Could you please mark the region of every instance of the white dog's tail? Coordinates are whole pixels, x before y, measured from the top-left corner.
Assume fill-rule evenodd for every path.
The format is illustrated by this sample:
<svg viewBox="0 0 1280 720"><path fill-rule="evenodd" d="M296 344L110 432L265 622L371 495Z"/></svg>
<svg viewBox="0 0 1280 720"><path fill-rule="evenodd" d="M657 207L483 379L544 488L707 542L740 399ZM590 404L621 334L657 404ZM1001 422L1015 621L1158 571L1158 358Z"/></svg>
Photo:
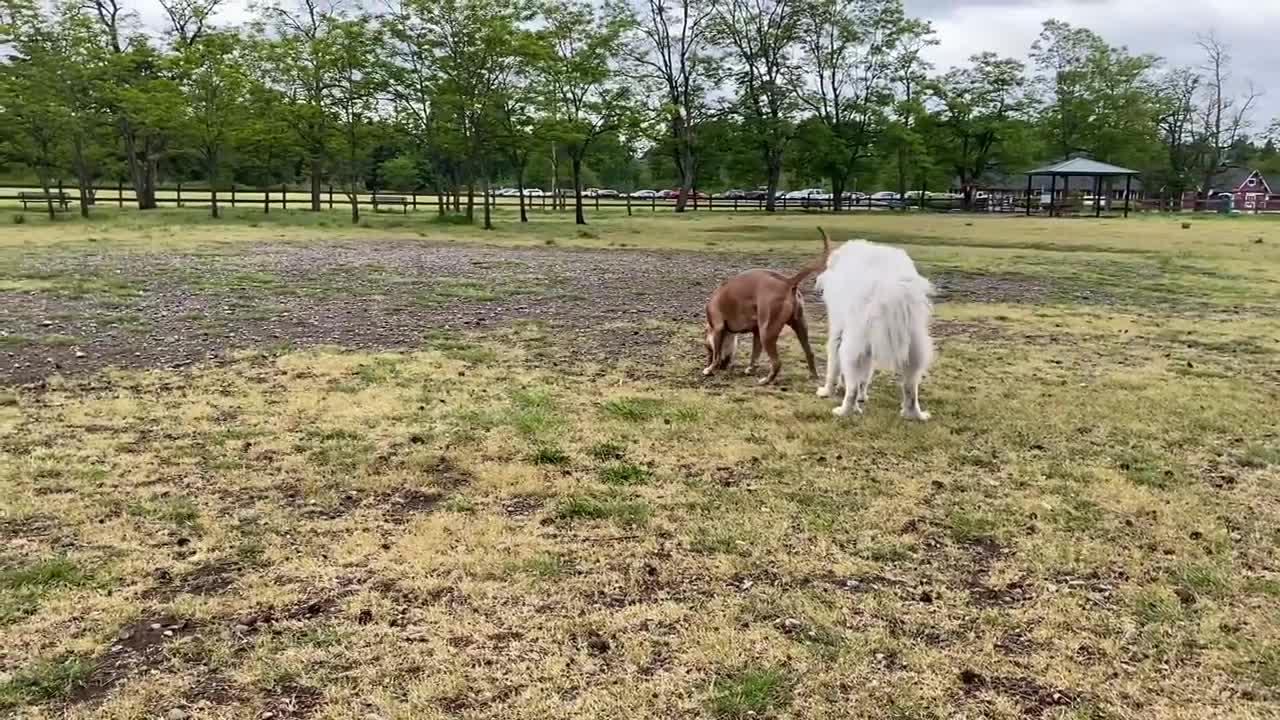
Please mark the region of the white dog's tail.
<svg viewBox="0 0 1280 720"><path fill-rule="evenodd" d="M891 367L901 371L909 367L926 368L931 362L933 349L929 331L932 304L929 298L934 292L933 285L921 276L888 280L873 294L877 307L870 309L867 338L875 365L887 368Z"/></svg>

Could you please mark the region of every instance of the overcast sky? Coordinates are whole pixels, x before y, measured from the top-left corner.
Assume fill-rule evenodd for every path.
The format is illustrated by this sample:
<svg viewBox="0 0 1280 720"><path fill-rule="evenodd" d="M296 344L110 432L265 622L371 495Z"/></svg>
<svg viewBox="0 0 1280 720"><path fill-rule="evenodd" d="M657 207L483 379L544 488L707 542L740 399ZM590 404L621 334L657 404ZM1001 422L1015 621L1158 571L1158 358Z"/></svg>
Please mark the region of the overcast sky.
<svg viewBox="0 0 1280 720"><path fill-rule="evenodd" d="M903 0L910 15L931 19L941 44L932 49L930 59L940 71L965 62L970 55L986 50L1024 59L1044 19L1055 18L1096 31L1113 44L1127 46L1135 53L1153 52L1172 64L1199 64L1201 57L1196 45L1197 35L1213 30L1231 49L1234 61L1233 76L1239 90L1250 80L1266 94L1259 100L1254 119L1258 132L1280 113L1280 52L1271 45L1280 29L1280 0L1259 0L1253 3L1229 0ZM238 23L247 18L247 0L226 0L218 19L222 23ZM163 15L155 0L137 0L145 23L153 28L163 26Z"/></svg>
<svg viewBox="0 0 1280 720"><path fill-rule="evenodd" d="M1135 53L1154 53L1177 65L1198 65L1202 59L1195 37L1212 30L1230 47L1233 58L1233 78L1240 90L1250 80L1267 94L1260 98L1254 122L1259 131L1280 114L1280 53L1271 44L1280 28L1280 0L1263 0L1251 3L1228 0L985 0L903 0L910 15L931 19L941 44L933 49L930 59L941 70L964 63L969 55L985 50L1021 58L1025 57L1045 18L1055 18L1096 31L1113 45L1126 45Z"/></svg>

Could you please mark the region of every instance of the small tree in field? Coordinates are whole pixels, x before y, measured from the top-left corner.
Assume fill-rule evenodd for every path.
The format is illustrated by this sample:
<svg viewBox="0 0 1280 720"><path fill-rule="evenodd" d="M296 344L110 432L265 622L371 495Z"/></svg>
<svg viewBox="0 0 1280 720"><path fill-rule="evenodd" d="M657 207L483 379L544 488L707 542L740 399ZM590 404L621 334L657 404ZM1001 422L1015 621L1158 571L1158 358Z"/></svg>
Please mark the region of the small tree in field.
<svg viewBox="0 0 1280 720"><path fill-rule="evenodd" d="M214 32L199 35L196 40L182 49L177 59L181 67L182 84L188 107L186 137L203 165L210 190L212 217L219 218L217 187L221 165L230 147L238 124L243 121L249 81L241 55L241 41L238 34L227 32Z"/></svg>
<svg viewBox="0 0 1280 720"><path fill-rule="evenodd" d="M332 73L326 80L326 109L334 117L335 133L344 191L350 203L353 225L360 221L358 194L361 182L369 168L368 148L375 130L373 120L380 92L379 74L372 70L381 47L380 35L363 19L329 19L321 48Z"/></svg>
<svg viewBox="0 0 1280 720"><path fill-rule="evenodd" d="M574 0L553 0L544 10L546 24L542 34L550 51L539 69L545 88L549 135L564 148L571 160L574 189L576 224L585 225L581 194L583 162L595 141L604 135L617 132L636 123L638 116L627 80L619 71L617 61L627 20L619 14L599 11L591 4Z"/></svg>

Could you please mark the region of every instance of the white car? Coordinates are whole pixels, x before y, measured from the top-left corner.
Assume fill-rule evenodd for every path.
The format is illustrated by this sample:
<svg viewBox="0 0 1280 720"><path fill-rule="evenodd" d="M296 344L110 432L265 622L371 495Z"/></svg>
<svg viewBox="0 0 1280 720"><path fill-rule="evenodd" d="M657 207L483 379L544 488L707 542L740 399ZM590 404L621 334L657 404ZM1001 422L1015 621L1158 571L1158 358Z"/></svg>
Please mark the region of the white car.
<svg viewBox="0 0 1280 720"><path fill-rule="evenodd" d="M870 198L874 200L896 200L900 198L896 192L888 191L881 191L872 194Z"/></svg>
<svg viewBox="0 0 1280 720"><path fill-rule="evenodd" d="M542 190L538 188L526 188L524 191L524 195L527 197L543 197L546 193Z"/></svg>
<svg viewBox="0 0 1280 720"><path fill-rule="evenodd" d="M655 198L659 195L658 191L652 190L638 190L630 193L630 197L635 198Z"/></svg>
<svg viewBox="0 0 1280 720"><path fill-rule="evenodd" d="M805 188L785 193L782 197L788 200L799 200L817 196L827 195L826 191L821 188Z"/></svg>
<svg viewBox="0 0 1280 720"><path fill-rule="evenodd" d="M515 188L505 187L500 189L499 189L493 193L496 196L508 197L511 196L517 196L520 192Z"/></svg>

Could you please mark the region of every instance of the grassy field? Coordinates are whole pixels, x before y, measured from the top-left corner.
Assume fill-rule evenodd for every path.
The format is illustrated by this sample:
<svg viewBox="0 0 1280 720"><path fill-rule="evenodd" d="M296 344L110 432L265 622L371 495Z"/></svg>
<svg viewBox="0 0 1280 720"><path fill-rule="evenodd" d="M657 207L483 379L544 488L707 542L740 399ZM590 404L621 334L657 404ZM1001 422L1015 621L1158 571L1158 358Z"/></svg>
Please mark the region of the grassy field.
<svg viewBox="0 0 1280 720"><path fill-rule="evenodd" d="M353 229L334 216L243 213L215 225L188 210L49 223L32 214L0 231L0 715L45 718L894 718L1274 718L1280 689L1280 223L1256 219L1050 220L962 216L598 214L586 229L548 212L524 228L503 213L496 231L382 214ZM739 373L700 379L700 303L719 278L756 263L792 268L817 250L816 223L840 237L868 237L904 246L942 290L934 328L939 358L921 393L934 421L911 425L896 416L896 391L882 375L864 417L837 422L805 376L794 338L784 335L783 383L763 389ZM811 304L811 326L822 341L821 304Z"/></svg>

